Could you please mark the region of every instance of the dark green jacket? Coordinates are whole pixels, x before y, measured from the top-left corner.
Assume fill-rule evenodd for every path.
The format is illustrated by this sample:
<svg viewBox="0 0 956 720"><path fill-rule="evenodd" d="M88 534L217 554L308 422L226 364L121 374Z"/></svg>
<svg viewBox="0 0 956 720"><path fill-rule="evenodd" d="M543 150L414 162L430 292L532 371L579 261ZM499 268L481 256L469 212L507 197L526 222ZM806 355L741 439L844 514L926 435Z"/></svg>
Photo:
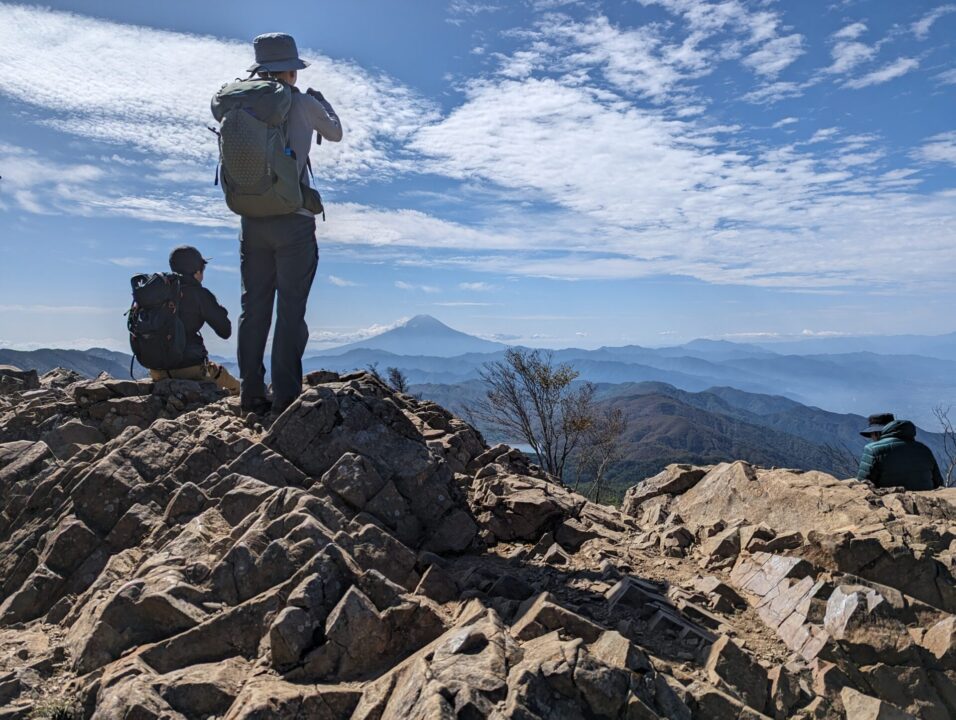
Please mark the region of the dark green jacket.
<svg viewBox="0 0 956 720"><path fill-rule="evenodd" d="M879 439L865 446L858 471L857 479L870 481L877 487L902 487L907 490L919 491L930 490L942 486L942 478L938 465L932 452L926 445L915 440L916 428L912 422L898 420L891 423L884 428Z"/></svg>

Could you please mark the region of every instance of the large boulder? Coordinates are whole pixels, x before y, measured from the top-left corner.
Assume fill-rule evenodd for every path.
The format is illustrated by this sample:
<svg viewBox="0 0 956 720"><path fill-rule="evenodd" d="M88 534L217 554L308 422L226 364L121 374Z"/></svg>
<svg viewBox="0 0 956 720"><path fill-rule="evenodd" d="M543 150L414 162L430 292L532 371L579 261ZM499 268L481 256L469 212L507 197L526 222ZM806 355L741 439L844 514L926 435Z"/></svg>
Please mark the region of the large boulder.
<svg viewBox="0 0 956 720"><path fill-rule="evenodd" d="M623 512L634 517L640 517L641 507L647 500L664 495L680 495L693 487L706 475L708 468L682 464L670 464L662 472L628 489L625 494L621 508Z"/></svg>
<svg viewBox="0 0 956 720"><path fill-rule="evenodd" d="M40 381L36 370L22 370L14 366L8 365L0 365L0 395L9 395L22 393L40 388Z"/></svg>
<svg viewBox="0 0 956 720"><path fill-rule="evenodd" d="M685 520L701 526L738 520L755 525L763 523L777 532L794 531L805 533L809 530L825 532L856 525L861 526L890 521L890 512L874 499L864 484L837 480L831 476L815 471L804 472L789 470L762 470L743 462L719 464L711 470L692 487L678 496L671 507Z"/></svg>

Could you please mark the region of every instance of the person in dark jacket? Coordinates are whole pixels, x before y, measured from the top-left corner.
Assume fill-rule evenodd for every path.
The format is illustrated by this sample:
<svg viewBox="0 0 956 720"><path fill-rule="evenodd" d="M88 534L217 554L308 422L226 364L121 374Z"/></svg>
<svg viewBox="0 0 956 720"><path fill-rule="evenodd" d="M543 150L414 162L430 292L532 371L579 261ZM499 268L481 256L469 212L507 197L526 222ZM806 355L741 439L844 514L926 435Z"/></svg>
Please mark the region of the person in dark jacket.
<svg viewBox="0 0 956 720"><path fill-rule="evenodd" d="M883 427L878 439L864 446L857 479L868 481L878 488L901 487L906 490L917 491L933 490L943 485L941 473L932 451L924 444L916 440L916 427L912 422L905 420L894 420Z"/></svg>
<svg viewBox="0 0 956 720"><path fill-rule="evenodd" d="M186 345L181 366L173 369L149 370L153 380L168 378L211 381L234 395L239 394L239 382L222 366L210 360L200 330L207 323L220 338L227 339L231 336L232 328L227 309L221 306L213 293L202 286L205 268L208 262L195 247L181 245L172 251L169 258L169 264L171 271L181 276L182 297L178 308L186 336Z"/></svg>

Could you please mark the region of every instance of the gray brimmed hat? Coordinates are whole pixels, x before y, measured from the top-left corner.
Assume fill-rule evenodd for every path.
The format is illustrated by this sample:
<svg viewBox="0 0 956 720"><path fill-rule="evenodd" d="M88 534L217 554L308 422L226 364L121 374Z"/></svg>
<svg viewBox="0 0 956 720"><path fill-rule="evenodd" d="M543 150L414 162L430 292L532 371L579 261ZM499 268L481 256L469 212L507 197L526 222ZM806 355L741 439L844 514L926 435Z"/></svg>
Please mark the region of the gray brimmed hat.
<svg viewBox="0 0 956 720"><path fill-rule="evenodd" d="M293 37L284 33L268 33L257 36L253 42L256 62L248 68L248 72L278 72L302 69L308 66L308 63L298 57L297 47Z"/></svg>
<svg viewBox="0 0 956 720"><path fill-rule="evenodd" d="M883 413L867 416L868 427L860 432L862 436L866 437L873 433L878 433L882 432L886 425L894 421L896 417L891 413Z"/></svg>

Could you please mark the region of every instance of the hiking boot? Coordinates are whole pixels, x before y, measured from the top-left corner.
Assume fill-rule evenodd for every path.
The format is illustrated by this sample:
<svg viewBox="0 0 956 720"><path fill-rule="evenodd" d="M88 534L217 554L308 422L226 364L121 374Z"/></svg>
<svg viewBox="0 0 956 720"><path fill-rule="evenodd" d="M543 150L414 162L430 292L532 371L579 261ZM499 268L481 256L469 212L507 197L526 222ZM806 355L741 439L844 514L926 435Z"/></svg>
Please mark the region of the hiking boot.
<svg viewBox="0 0 956 720"><path fill-rule="evenodd" d="M295 398L288 399L277 399L271 403L271 414L276 416L280 415L294 402Z"/></svg>
<svg viewBox="0 0 956 720"><path fill-rule="evenodd" d="M267 415L273 408L273 403L264 397L255 397L257 398L242 399L240 406L242 412L251 412L258 415Z"/></svg>

